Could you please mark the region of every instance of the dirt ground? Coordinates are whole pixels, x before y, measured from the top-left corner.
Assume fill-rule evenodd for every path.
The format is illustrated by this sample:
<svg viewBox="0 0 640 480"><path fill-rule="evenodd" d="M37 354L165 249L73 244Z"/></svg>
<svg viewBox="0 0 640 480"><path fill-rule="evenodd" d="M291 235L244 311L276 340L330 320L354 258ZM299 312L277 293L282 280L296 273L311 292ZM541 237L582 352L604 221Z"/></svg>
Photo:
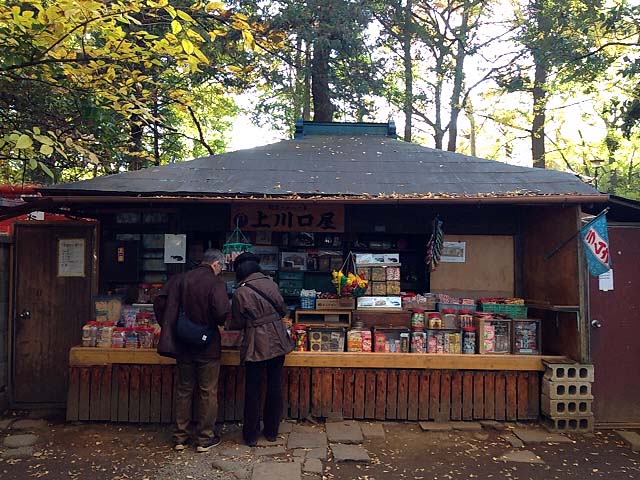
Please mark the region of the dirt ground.
<svg viewBox="0 0 640 480"><path fill-rule="evenodd" d="M640 453L633 453L613 431L599 431L586 435L567 435L573 442L558 444L528 444L523 448L536 454L544 463L538 464L504 462L499 457L515 449L501 437L505 432L490 430L471 432L423 432L416 422L384 423L386 439L366 440L364 444L372 459L370 464L334 463L331 458L325 463L324 480L360 479L364 480L427 479L431 480L458 479L563 479L605 478L609 480L626 479L640 479ZM22 480L30 478L111 480L130 479L162 480L167 479L233 479L232 474L213 469L212 460L221 449L237 446L239 438L237 424L224 425L222 445L205 454L197 454L191 449L180 454L171 450L169 426L150 425L138 426L101 423L66 423L60 420L49 420L45 426L34 432L39 436L32 458L0 460L0 479L5 480ZM282 461L293 460L292 452L288 451L274 458ZM2 437L20 432L3 430ZM248 466L258 458L247 457ZM302 479L322 478L303 475Z"/></svg>

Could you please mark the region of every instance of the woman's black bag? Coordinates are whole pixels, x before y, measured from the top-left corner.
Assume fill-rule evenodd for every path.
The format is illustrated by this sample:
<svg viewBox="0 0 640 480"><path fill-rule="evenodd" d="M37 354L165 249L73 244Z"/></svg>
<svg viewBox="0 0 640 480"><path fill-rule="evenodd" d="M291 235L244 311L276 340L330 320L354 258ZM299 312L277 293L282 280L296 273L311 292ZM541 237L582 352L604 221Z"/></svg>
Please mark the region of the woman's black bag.
<svg viewBox="0 0 640 480"><path fill-rule="evenodd" d="M186 314L183 304L183 281L181 278L179 291L180 299L180 305L175 330L176 339L184 344L196 348L204 348L208 346L212 340L214 335L213 329L210 325L206 325L193 322Z"/></svg>

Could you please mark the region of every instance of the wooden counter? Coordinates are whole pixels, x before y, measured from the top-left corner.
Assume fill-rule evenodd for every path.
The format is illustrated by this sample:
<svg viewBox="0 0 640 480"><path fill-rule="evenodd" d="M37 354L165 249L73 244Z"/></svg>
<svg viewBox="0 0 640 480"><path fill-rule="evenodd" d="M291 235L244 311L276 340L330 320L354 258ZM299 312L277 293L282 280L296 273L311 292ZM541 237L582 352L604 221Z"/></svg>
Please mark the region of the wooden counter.
<svg viewBox="0 0 640 480"><path fill-rule="evenodd" d="M487 355L396 353L370 353L348 352L336 353L292 352L286 356L285 367L364 368L433 369L507 371L544 371L543 360L559 363L566 361L565 357L544 355ZM123 349L83 347L74 347L70 350L69 366L106 365L110 364L167 365L176 364L173 359L158 355L154 349ZM240 364L238 351L223 351L221 362L222 366L236 366Z"/></svg>

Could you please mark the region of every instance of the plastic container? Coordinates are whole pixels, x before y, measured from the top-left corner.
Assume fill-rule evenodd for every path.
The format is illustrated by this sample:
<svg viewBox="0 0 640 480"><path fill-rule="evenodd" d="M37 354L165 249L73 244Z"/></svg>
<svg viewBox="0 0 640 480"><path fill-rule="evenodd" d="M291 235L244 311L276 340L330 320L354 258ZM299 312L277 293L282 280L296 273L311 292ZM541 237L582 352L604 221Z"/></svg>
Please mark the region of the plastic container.
<svg viewBox="0 0 640 480"><path fill-rule="evenodd" d="M411 321L411 328L424 328L425 324L425 313L424 309L420 308L415 308L412 310Z"/></svg>
<svg viewBox="0 0 640 480"><path fill-rule="evenodd" d="M98 323L95 321L89 321L83 326L82 331L82 347L94 347L97 345Z"/></svg>
<svg viewBox="0 0 640 480"><path fill-rule="evenodd" d="M371 330L367 329L361 331L362 339L362 351L365 352L372 352L373 345L372 338L372 334Z"/></svg>
<svg viewBox="0 0 640 480"><path fill-rule="evenodd" d="M442 328L442 320L441 313L439 312L431 312L427 314L428 318L428 328L432 329L437 328Z"/></svg>
<svg viewBox="0 0 640 480"><path fill-rule="evenodd" d="M138 332L133 328L125 328L125 348L135 349L139 348L139 339Z"/></svg>
<svg viewBox="0 0 640 480"><path fill-rule="evenodd" d="M462 354L476 354L476 328L472 326L462 326Z"/></svg>
<svg viewBox="0 0 640 480"><path fill-rule="evenodd" d="M454 309L446 308L441 310L442 328L450 329L454 329L458 327L457 311Z"/></svg>
<svg viewBox="0 0 640 480"><path fill-rule="evenodd" d="M111 338L111 348L124 348L125 344L125 329L121 327L116 327L113 331Z"/></svg>
<svg viewBox="0 0 640 480"><path fill-rule="evenodd" d="M473 311L464 309L459 311L458 318L459 327L462 328L468 327L472 327L473 325Z"/></svg>
<svg viewBox="0 0 640 480"><path fill-rule="evenodd" d="M421 330L417 328L411 332L411 345L410 350L414 353L426 353L427 349L427 344L426 346L427 338L426 334L422 328Z"/></svg>
<svg viewBox="0 0 640 480"><path fill-rule="evenodd" d="M307 341L308 339L306 327L307 326L298 324L293 326L293 335L295 344L293 349L296 351L308 351Z"/></svg>
<svg viewBox="0 0 640 480"><path fill-rule="evenodd" d="M400 352L403 353L408 353L410 349L410 336L409 332L404 332L400 334Z"/></svg>
<svg viewBox="0 0 640 480"><path fill-rule="evenodd" d="M111 338L114 330L114 326L113 322L103 322L98 328L96 346L103 348L111 348Z"/></svg>
<svg viewBox="0 0 640 480"><path fill-rule="evenodd" d="M137 331L138 335L139 345L140 348L153 348L153 327L138 327Z"/></svg>

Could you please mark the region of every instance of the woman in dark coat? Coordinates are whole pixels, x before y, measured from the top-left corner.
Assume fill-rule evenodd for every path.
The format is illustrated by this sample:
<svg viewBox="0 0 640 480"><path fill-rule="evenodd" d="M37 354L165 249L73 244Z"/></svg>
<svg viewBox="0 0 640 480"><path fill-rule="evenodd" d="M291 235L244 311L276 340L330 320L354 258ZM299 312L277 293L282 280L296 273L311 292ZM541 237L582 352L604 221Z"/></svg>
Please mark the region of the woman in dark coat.
<svg viewBox="0 0 640 480"><path fill-rule="evenodd" d="M240 353L241 359L246 368L243 437L246 445L255 446L259 435L261 371L266 368L267 376L267 388L263 412L264 436L268 441L276 441L283 408L282 387L283 368L285 355L293 349L293 343L282 320L288 311L276 283L261 272L258 257L250 253L242 253L234 262L238 287L233 296L232 309L232 318L228 327L232 330L243 330L243 340Z"/></svg>

